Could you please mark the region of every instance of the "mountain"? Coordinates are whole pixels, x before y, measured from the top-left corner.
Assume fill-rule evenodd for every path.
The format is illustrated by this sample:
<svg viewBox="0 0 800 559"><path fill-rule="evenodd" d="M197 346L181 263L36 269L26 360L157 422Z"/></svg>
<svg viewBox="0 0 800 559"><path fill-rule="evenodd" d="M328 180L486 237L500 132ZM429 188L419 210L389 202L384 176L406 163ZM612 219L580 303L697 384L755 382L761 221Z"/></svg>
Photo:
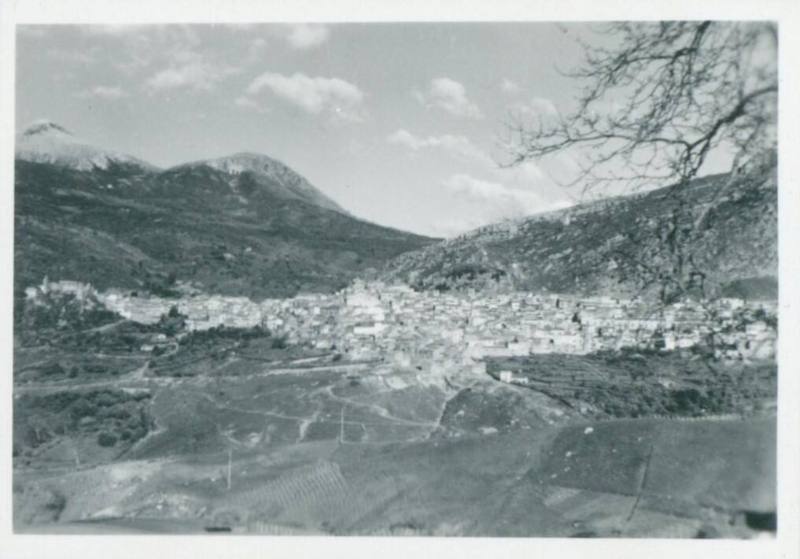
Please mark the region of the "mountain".
<svg viewBox="0 0 800 559"><path fill-rule="evenodd" d="M538 292L634 295L656 295L654 288L642 285L640 266L648 266L663 255L668 239L659 240L682 200L688 209L681 214L694 219L707 212L691 250L699 268L707 274L705 281L706 292L745 297L777 297L777 193L776 178L773 169L740 177L720 196L720 186L729 176L715 175L698 179L686 187L685 194L676 196L677 186L581 204L574 207L484 227L453 239L402 255L388 263L381 274L389 281L401 280L418 289L521 289Z"/></svg>
<svg viewBox="0 0 800 559"><path fill-rule="evenodd" d="M320 207L346 213L340 206L313 186L303 177L281 162L264 155L252 153L238 153L231 156L185 164L178 167L173 170L194 169L205 166L239 178L245 177L244 182L250 181L257 187L268 190L274 195L281 198L302 200Z"/></svg>
<svg viewBox="0 0 800 559"><path fill-rule="evenodd" d="M82 141L62 126L47 120L41 120L33 123L16 137L16 157L23 160L40 163L47 163L61 167L84 171L99 169L105 170L114 165L137 167L149 170L157 170L154 166L128 155L96 147Z"/></svg>
<svg viewBox="0 0 800 559"><path fill-rule="evenodd" d="M181 165L163 171L133 157L90 146L54 123L39 123L18 137L15 185L15 288L18 295L27 286L40 283L44 276L90 282L99 288L118 287L173 294L177 280L190 280L209 292L256 297L284 297L307 291L325 292L339 289L369 269L380 268L387 260L436 240L369 223L346 213L333 201L284 164L262 155L244 154Z"/></svg>

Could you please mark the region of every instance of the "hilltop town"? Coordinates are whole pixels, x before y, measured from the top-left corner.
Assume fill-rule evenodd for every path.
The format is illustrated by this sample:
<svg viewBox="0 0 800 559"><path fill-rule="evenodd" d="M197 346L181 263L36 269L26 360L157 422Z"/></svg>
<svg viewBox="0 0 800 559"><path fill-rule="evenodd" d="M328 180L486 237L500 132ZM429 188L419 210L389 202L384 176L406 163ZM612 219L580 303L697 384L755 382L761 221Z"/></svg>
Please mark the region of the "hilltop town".
<svg viewBox="0 0 800 559"><path fill-rule="evenodd" d="M114 290L99 293L89 285L71 281L47 282L26 291L27 304L34 305L41 296L50 292L69 293L79 299L91 296L122 317L141 324L155 324L174 307L185 318L188 330L205 330L216 327L241 328L263 327L286 338L288 343L306 345L322 350L335 350L352 359L385 358L407 366L413 362L469 365L484 357L506 357L548 353L581 354L629 347L668 350L693 347L699 344L713 344L720 357L739 359L774 359L776 347L776 330L768 324L777 313L775 301L746 302L740 299L720 299L712 303L687 301L664 307L642 300L627 300L608 297L580 298L576 296L519 292L501 294L418 292L406 286L358 282L335 294L309 294L287 299L268 299L257 303L247 298L195 293L177 300Z"/></svg>

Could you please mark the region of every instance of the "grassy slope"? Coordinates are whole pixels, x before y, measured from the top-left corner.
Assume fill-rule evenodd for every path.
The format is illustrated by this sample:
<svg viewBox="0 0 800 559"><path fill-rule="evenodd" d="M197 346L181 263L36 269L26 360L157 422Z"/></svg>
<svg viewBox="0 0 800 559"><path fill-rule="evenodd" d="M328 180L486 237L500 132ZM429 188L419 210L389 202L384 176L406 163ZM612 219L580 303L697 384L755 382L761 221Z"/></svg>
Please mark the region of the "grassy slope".
<svg viewBox="0 0 800 559"><path fill-rule="evenodd" d="M654 238L650 231L667 219L674 206L669 187L646 193L585 204L578 207L524 219L516 222L485 227L452 240L402 255L388 264L385 274L389 277L402 279L424 289L450 289L462 286L485 286L499 279L518 289L538 291L586 293L609 292L633 293L639 290L629 263L648 259L644 252L645 242ZM743 181L719 200L713 200L715 188L726 177L712 176L697 180L691 187L689 201L695 216L707 205L713 205L694 251L702 269L710 271L708 281L712 286L724 285L734 280L777 277L777 191L773 178ZM756 282L759 292L752 295L774 295L775 280ZM621 251L638 257L613 263L614 255Z"/></svg>
<svg viewBox="0 0 800 559"><path fill-rule="evenodd" d="M259 456L236 449L231 491L225 488L226 452L211 456L187 456L184 460L133 462L58 475L30 472L18 474L15 504L19 524L53 522L45 516L55 494L64 496L63 523L77 520L87 513L107 510L103 517L162 518L208 526L225 525L254 532L273 525L303 532L362 535L579 536L665 536L692 537L701 532L731 537L753 535L729 522L738 510L773 511L775 504L775 419L728 422L668 422L661 420L628 420L532 430L519 430L497 435L381 445L342 445L334 443L304 443Z"/></svg>
<svg viewBox="0 0 800 559"><path fill-rule="evenodd" d="M431 239L375 225L298 200L275 195L275 189L245 174L234 178L206 167L153 173L116 168L106 172L83 173L18 161L16 185L15 289L40 282L43 276L88 281L100 287L116 286L138 288L163 281L168 274L202 283L209 290L226 294L243 294L255 297L284 297L303 291L330 291L340 288L366 269L379 267L388 259L431 243Z"/></svg>

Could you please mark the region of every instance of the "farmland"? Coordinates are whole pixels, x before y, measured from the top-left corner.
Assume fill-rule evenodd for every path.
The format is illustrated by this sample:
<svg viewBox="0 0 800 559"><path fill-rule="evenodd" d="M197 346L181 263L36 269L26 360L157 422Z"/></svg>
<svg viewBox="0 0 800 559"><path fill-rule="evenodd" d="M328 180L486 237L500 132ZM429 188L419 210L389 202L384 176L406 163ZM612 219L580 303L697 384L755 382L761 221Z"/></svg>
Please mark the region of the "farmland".
<svg viewBox="0 0 800 559"><path fill-rule="evenodd" d="M728 418L612 418L580 413L580 406L569 407L529 387L499 382L489 374L462 377L460 386L417 370L375 362L343 362L317 352L301 356L258 339L218 360L208 356L180 365L192 374L158 374L158 369L110 376L114 388L97 388L97 377L83 376L20 385L14 402L20 455L15 458L14 500L16 529L25 532L204 532L215 527L241 533L288 534L635 536L654 532L667 537L725 536L748 537L755 533L745 515L774 510L774 417L766 411ZM31 422L37 419L51 430L40 445ZM98 441L102 431L117 438L110 447ZM136 417L136 435L119 436Z"/></svg>

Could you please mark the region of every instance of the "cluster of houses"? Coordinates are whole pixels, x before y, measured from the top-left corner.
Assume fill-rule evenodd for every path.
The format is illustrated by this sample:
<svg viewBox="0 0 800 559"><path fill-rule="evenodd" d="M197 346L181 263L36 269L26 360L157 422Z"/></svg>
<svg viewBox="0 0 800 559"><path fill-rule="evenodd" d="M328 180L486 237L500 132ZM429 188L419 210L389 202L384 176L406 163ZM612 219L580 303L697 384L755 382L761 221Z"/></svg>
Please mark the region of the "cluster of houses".
<svg viewBox="0 0 800 559"><path fill-rule="evenodd" d="M776 350L776 329L759 318L742 325L743 311L761 311L757 316L774 316L777 310L774 302L747 303L737 299L724 299L708 303L686 302L664 307L639 300L623 300L607 297L584 298L573 296L513 292L504 294L416 292L405 286L357 283L338 295L342 300L333 321L335 338L343 351L381 355L414 354L419 357L434 358L447 347L452 355L474 359L548 353L586 354L595 351L633 347L669 350L686 348L712 340L724 357L773 358Z"/></svg>
<svg viewBox="0 0 800 559"><path fill-rule="evenodd" d="M142 296L119 290L97 293L89 287L73 282L56 282L30 290L29 298L42 289L61 289L84 295L90 291L109 309L135 322L155 323L174 306L187 318L188 328L201 330L219 326L247 328L261 325L291 342L337 351L354 359L384 358L409 366L419 363L458 363L471 367L482 357L558 353L580 354L625 347L644 347L668 350L693 346L712 337L724 356L742 358L773 358L776 350L776 329L759 318L742 323L743 312L757 317L776 316L775 302L747 302L736 299L721 299L712 303L684 302L664 308L641 300L624 300L605 297L581 298L577 296L512 292L506 294L417 292L406 286L356 282L339 293L302 295L289 299L269 299L258 303L244 297L197 294L177 299Z"/></svg>

